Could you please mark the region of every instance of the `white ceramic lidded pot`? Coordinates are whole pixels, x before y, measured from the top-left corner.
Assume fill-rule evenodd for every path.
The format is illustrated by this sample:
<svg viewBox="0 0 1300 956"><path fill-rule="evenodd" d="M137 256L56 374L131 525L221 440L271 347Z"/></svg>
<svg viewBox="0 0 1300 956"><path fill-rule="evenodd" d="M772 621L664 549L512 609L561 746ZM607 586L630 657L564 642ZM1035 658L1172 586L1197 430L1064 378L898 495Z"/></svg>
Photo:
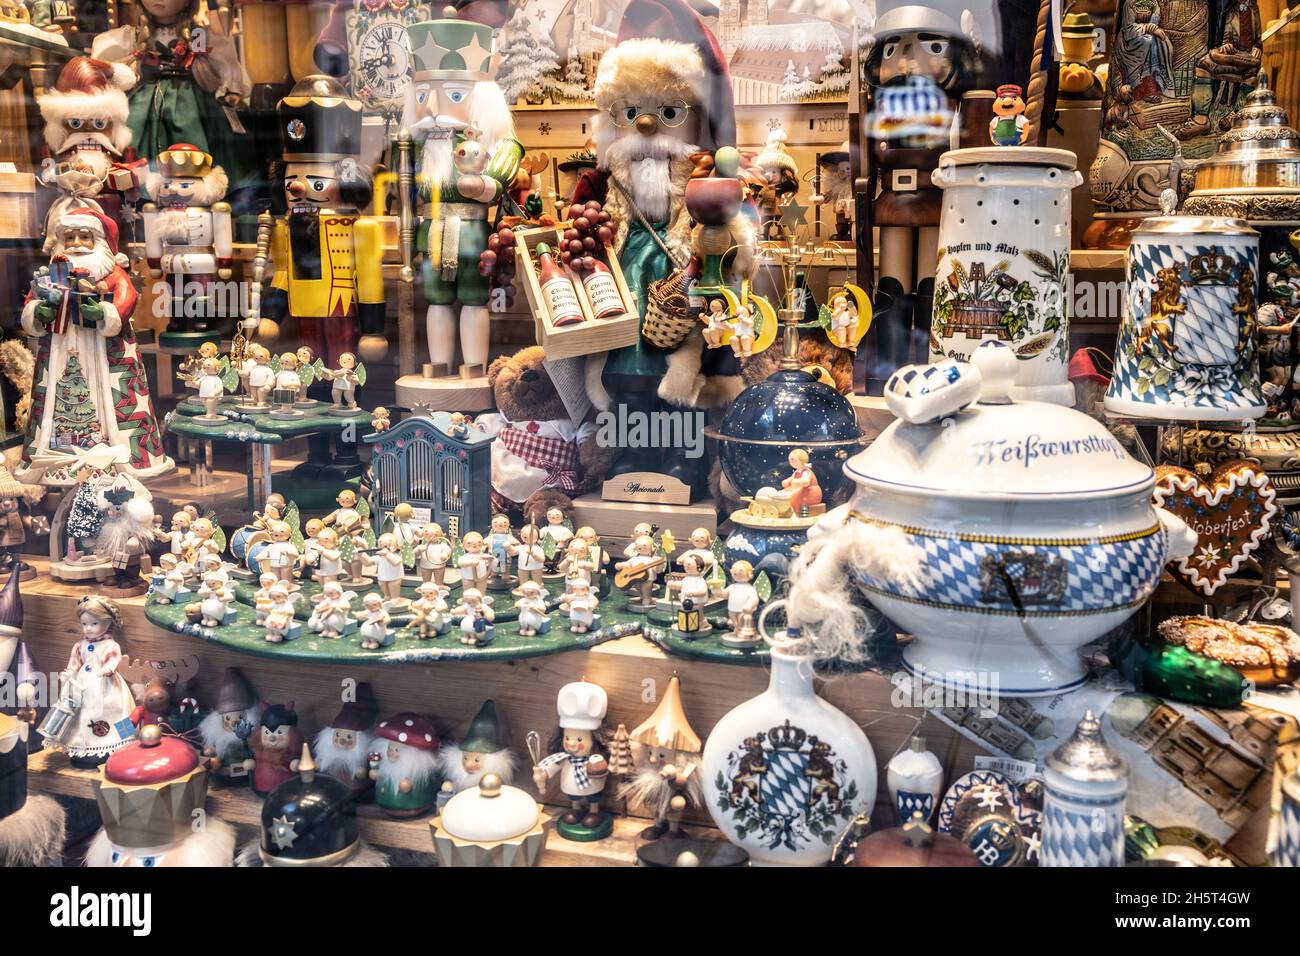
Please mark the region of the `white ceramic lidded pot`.
<svg viewBox="0 0 1300 956"><path fill-rule="evenodd" d="M755 865L819 866L830 862L836 837L860 812L875 805L878 771L873 749L863 730L848 716L815 693L813 658L801 648L795 628L771 638L762 625L770 611L786 604L779 600L764 607L759 630L771 644L769 689L729 711L710 732L701 757L705 802L716 825L732 843L745 849Z"/></svg>
<svg viewBox="0 0 1300 956"><path fill-rule="evenodd" d="M1009 344L1017 358L1013 397L1072 406L1075 392L1067 376L1071 191L1082 182L1075 155L1068 150L1014 146L952 150L942 155L931 181L943 191L931 340L931 359L947 357L967 362L980 343L991 338Z"/></svg>
<svg viewBox="0 0 1300 956"><path fill-rule="evenodd" d="M1005 344L990 340L976 350L972 365L950 361L901 369L885 384L886 403L900 418L844 467L859 487L848 511L859 521L893 529L920 554L917 576L905 581L851 567L846 569L867 599L916 640L903 652L906 665L933 682L974 692L1018 696L1047 695L1076 688L1085 678L1077 649L1126 620L1151 594L1167 561L1191 553L1196 537L1179 518L1152 505L1153 470L1130 456L1101 423L1075 410L1041 402L1011 402L1009 394L1017 362ZM831 533L852 536L852 525Z"/></svg>

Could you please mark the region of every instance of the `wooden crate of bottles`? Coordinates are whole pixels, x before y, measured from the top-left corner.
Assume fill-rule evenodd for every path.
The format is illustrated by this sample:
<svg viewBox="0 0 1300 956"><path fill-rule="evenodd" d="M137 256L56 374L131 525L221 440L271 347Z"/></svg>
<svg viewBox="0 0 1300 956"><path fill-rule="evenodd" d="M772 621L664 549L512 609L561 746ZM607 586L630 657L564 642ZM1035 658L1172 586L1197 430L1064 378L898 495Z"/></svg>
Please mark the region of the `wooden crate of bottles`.
<svg viewBox="0 0 1300 956"><path fill-rule="evenodd" d="M580 356L616 349L636 344L639 332L639 322L635 304L615 255L608 246L603 251L603 260L614 283L623 307L622 311L604 318L598 318L586 285L577 274L560 260L560 252L567 221L555 225L518 229L514 230L519 277L535 320L537 341L545 350L548 358L555 359ZM567 279L582 315L582 321L557 326L550 301L543 290L537 248L543 242L551 248L553 261L560 277Z"/></svg>

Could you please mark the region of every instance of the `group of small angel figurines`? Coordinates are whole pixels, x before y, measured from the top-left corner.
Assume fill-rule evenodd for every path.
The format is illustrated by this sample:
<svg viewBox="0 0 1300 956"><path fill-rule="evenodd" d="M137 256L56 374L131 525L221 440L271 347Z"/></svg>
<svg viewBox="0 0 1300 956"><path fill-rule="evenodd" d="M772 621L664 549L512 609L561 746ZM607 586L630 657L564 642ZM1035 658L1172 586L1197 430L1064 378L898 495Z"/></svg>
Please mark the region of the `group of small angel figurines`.
<svg viewBox="0 0 1300 956"><path fill-rule="evenodd" d="M159 604L184 604L188 619L205 627L219 627L230 619L234 597L231 582L232 565L221 557L226 544L220 528L212 515L201 515L193 505L173 513L168 527L164 527L160 515L156 519L154 536L161 551L150 590Z"/></svg>
<svg viewBox="0 0 1300 956"><path fill-rule="evenodd" d="M704 324L703 337L708 348L719 348L729 344L735 356L742 359L751 358L755 341L755 320L752 308L747 304L741 303L729 314L726 301L720 298L710 300L706 311L701 311L698 316Z"/></svg>
<svg viewBox="0 0 1300 956"><path fill-rule="evenodd" d="M355 393L366 381L365 367L352 352L339 354L336 368L329 368L306 346L276 355L260 343L247 344L241 355L221 356L215 342L203 342L195 354L179 364L177 376L196 392L204 411L200 421L217 425L230 419L217 410L226 393L240 392L242 397L237 410L244 413L265 413L274 418L289 420L305 417L306 411L323 403L307 396L313 382L322 380L331 382L329 414L349 416L359 411Z"/></svg>

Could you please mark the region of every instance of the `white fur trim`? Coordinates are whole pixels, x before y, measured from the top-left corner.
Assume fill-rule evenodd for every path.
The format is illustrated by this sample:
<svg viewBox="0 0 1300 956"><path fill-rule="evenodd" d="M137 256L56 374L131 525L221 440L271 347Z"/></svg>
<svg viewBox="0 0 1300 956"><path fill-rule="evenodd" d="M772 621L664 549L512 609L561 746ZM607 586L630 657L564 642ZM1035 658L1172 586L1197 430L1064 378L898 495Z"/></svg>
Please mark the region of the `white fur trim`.
<svg viewBox="0 0 1300 956"><path fill-rule="evenodd" d="M101 333L104 337L110 337L118 335L121 331L122 327L122 321L119 313L115 306L111 301L103 300L102 303L104 314L104 321Z"/></svg>
<svg viewBox="0 0 1300 956"><path fill-rule="evenodd" d="M53 799L47 796L31 794L21 809L0 821L0 867L45 867L57 865L62 853L65 836L65 814L63 808Z"/></svg>
<svg viewBox="0 0 1300 956"><path fill-rule="evenodd" d="M126 95L119 87L92 93L50 91L37 98L38 107L45 124L44 136L47 144L57 153L67 137L67 132L63 125L64 120L75 117L86 118L106 118L113 122L113 144L120 152L131 144L132 134L127 124L129 105Z"/></svg>
<svg viewBox="0 0 1300 956"><path fill-rule="evenodd" d="M112 79L114 85L124 91L128 91L134 88L138 81L138 76L132 68L124 63L114 63Z"/></svg>
<svg viewBox="0 0 1300 956"><path fill-rule="evenodd" d="M33 299L24 304L21 315L21 325L24 332L28 335L38 335L38 330L35 315L35 311L38 304L38 300Z"/></svg>
<svg viewBox="0 0 1300 956"><path fill-rule="evenodd" d="M597 108L603 111L621 98L637 102L649 96L660 102L666 97L679 97L691 105L699 105L707 96L711 80L699 51L693 46L676 41L646 38L625 40L603 54L597 71L594 94Z"/></svg>

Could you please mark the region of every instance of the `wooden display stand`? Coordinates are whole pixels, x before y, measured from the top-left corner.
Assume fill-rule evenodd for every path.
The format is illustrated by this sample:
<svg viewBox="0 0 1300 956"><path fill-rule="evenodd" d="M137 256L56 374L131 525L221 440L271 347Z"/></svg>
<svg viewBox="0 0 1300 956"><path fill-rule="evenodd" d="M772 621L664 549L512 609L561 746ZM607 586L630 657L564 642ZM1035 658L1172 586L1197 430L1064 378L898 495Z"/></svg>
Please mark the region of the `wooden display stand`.
<svg viewBox="0 0 1300 956"><path fill-rule="evenodd" d="M585 321L566 326L556 326L538 281L538 265L534 257L534 251L539 243L546 243L557 252L563 242L563 231L570 225L564 221L555 226L520 229L515 231L518 267L516 274L519 278L535 319L537 343L544 347L548 359L559 359L586 355L635 345L639 335L639 321L635 311L628 308L633 299L615 255L608 246L605 250L606 261L623 301L625 312L602 320L596 317L585 286L571 268L557 262L573 284Z"/></svg>
<svg viewBox="0 0 1300 956"><path fill-rule="evenodd" d="M701 738L732 708L768 688L767 668L671 658L640 636L625 637L594 648L519 661L490 662L466 661L424 665L363 667L296 663L292 667L158 629L144 619L144 597L120 600L124 623L123 651L134 659L165 660L197 653L201 669L191 693L205 706L215 699L225 667L239 666L264 701L293 701L307 737L334 718L345 690L361 680L372 683L383 716L405 710L432 714L459 736L485 698L495 699L503 724L503 737L526 764L525 734L534 729L547 739L556 725L555 700L561 686L585 675L609 692L609 730L621 723L633 728L645 718L675 672L682 678L685 709ZM884 766L920 725L930 748L943 762L950 778L972 769L979 747L919 711L893 705L891 682L880 674L860 673L821 683L820 693L867 729L878 763L877 820L887 826L892 820ZM53 582L45 575L46 561L32 560L42 577L23 586L26 623L24 634L39 669L60 671L78 634L74 604L87 590ZM551 834L544 859L546 865L630 865L644 821L626 816L642 812L614 798L609 807L619 814L613 838L591 843L571 843ZM93 772L73 770L61 754L39 754L31 758L30 790L90 798ZM375 845L433 852L427 818L396 822L363 809L362 831ZM248 791L211 789L206 809L235 824L255 824L262 802ZM703 809L692 814L694 832L712 832ZM513 784L535 794L525 766ZM553 787L546 796L553 802L562 799Z"/></svg>
<svg viewBox="0 0 1300 956"><path fill-rule="evenodd" d="M495 403L487 376L475 376L464 378L455 376L435 377L422 374L404 375L397 379L395 387L395 404L407 408L423 405L434 411L476 413L491 410Z"/></svg>

